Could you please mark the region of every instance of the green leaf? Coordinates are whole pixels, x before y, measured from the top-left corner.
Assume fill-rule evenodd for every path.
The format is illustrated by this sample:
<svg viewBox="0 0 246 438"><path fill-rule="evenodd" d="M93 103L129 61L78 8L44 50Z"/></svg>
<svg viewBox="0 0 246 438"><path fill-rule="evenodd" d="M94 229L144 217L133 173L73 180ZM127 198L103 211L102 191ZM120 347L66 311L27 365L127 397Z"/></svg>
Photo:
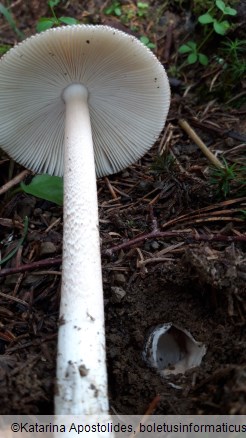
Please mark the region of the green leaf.
<svg viewBox="0 0 246 438"><path fill-rule="evenodd" d="M195 53L191 53L188 57L187 59L188 63L188 64L192 64L196 63L198 59L198 55Z"/></svg>
<svg viewBox="0 0 246 438"><path fill-rule="evenodd" d="M10 26L21 40L25 39L25 34L20 31L19 30L16 25L15 21L12 16L12 15L5 6L1 3L0 4L0 13L3 14L3 15L9 24Z"/></svg>
<svg viewBox="0 0 246 438"><path fill-rule="evenodd" d="M153 49L157 46L153 43L149 42L147 45L147 46L149 49Z"/></svg>
<svg viewBox="0 0 246 438"><path fill-rule="evenodd" d="M218 22L216 19L213 24L215 32L220 35L225 35L227 31L230 27L230 26L229 22L225 20L226 21Z"/></svg>
<svg viewBox="0 0 246 438"><path fill-rule="evenodd" d="M114 8L111 6L104 9L104 14L106 15L110 15L114 12Z"/></svg>
<svg viewBox="0 0 246 438"><path fill-rule="evenodd" d="M38 175L34 177L29 185L27 185L23 182L20 184L21 188L24 192L42 199L53 202L59 205L63 205L63 182L62 178L56 176L52 176L45 174L41 175Z"/></svg>
<svg viewBox="0 0 246 438"><path fill-rule="evenodd" d="M117 1L115 2L110 6L104 9L104 13L107 15L113 15L113 14L117 16L120 16L121 14L121 10L120 3Z"/></svg>
<svg viewBox="0 0 246 438"><path fill-rule="evenodd" d="M192 41L188 41L187 43L179 47L178 52L182 54L192 52L196 52L197 48L197 47L196 43Z"/></svg>
<svg viewBox="0 0 246 438"><path fill-rule="evenodd" d="M114 10L115 15L117 16L121 16L121 8L120 7L116 7Z"/></svg>
<svg viewBox="0 0 246 438"><path fill-rule="evenodd" d="M223 0L216 0L216 2L215 2L218 9L219 9L224 13L226 5L225 4Z"/></svg>
<svg viewBox="0 0 246 438"><path fill-rule="evenodd" d="M69 25L75 25L79 23L80 22L76 19L71 17L60 17L59 20L62 23Z"/></svg>
<svg viewBox="0 0 246 438"><path fill-rule="evenodd" d="M155 44L150 41L148 37L143 35L143 36L140 37L140 41L147 47L150 49L154 49L156 47Z"/></svg>
<svg viewBox="0 0 246 438"><path fill-rule="evenodd" d="M141 36L140 39L140 40L144 45L148 45L149 43L149 38L145 36Z"/></svg>
<svg viewBox="0 0 246 438"><path fill-rule="evenodd" d="M54 18L40 18L38 22L36 28L37 32L42 32L51 28L56 24L57 24L57 20Z"/></svg>
<svg viewBox="0 0 246 438"><path fill-rule="evenodd" d="M226 6L224 10L224 14L233 16L237 15L237 10L235 10L235 9L228 6Z"/></svg>
<svg viewBox="0 0 246 438"><path fill-rule="evenodd" d="M60 1L61 0L50 0L48 1L48 5L50 8L54 8L55 6L59 5Z"/></svg>
<svg viewBox="0 0 246 438"><path fill-rule="evenodd" d="M199 23L204 24L208 24L214 22L214 18L208 13L204 14L198 17L198 19Z"/></svg>
<svg viewBox="0 0 246 438"><path fill-rule="evenodd" d="M190 48L191 46L191 49L195 52L197 48L197 44L196 43L192 41L188 41L187 44Z"/></svg>
<svg viewBox="0 0 246 438"><path fill-rule="evenodd" d="M198 59L200 63L201 64L205 66L208 65L208 57L206 55L199 53L198 54Z"/></svg>
<svg viewBox="0 0 246 438"><path fill-rule="evenodd" d="M188 53L192 51L193 51L191 47L190 47L186 44L182 45L178 48L178 53L183 54Z"/></svg>
<svg viewBox="0 0 246 438"><path fill-rule="evenodd" d="M137 7L140 9L148 9L149 8L149 4L147 3L141 2L137 2Z"/></svg>

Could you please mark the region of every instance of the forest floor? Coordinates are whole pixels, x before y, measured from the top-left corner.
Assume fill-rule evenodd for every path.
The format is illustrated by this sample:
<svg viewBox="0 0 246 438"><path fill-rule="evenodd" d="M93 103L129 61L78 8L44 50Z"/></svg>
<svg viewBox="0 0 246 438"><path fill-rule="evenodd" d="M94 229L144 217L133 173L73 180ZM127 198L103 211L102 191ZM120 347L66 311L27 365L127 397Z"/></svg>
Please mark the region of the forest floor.
<svg viewBox="0 0 246 438"><path fill-rule="evenodd" d="M132 1L112 2L71 0L57 2L56 15L76 18L82 23L107 24L138 36L145 36L155 45L153 51L166 68L172 89L172 101L165 128L151 151L135 164L115 175L98 180L98 193L107 343L107 361L111 413L143 415L154 400L153 414L246 414L246 349L245 326L246 294L245 220L246 204L245 176L246 124L246 76L232 69L228 53L223 52L222 41L244 41L245 52L245 1L230 4L239 13L229 17L230 27L225 37L214 33L202 47L209 60L208 65L185 63L185 55L178 54L178 48L190 40L200 43L207 36L197 18L209 8L211 1L149 1L146 10ZM0 194L0 235L2 259L16 248L23 232L24 218L29 217L28 229L25 239L11 259L1 266L0 277L0 413L5 414L53 414L58 319L61 277L62 223L62 207L21 192L15 193L13 188ZM200 365L185 372L164 378L144 361L143 353L149 333L156 325L171 323L191 333L195 340L206 346L206 353ZM26 36L34 35L38 19L52 16L45 0L2 2L11 13L18 29ZM184 119L227 169L216 169L180 124ZM0 188L25 169L11 162L2 151L0 157ZM12 46L19 41L18 34L0 13L0 46Z"/></svg>

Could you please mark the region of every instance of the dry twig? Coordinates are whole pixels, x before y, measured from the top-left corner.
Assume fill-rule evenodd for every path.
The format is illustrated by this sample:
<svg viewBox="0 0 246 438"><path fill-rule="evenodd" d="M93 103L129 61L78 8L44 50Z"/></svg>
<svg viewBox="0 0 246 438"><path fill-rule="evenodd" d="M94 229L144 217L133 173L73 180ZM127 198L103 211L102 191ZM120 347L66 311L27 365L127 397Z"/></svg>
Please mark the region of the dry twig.
<svg viewBox="0 0 246 438"><path fill-rule="evenodd" d="M201 139L190 126L185 120L181 119L180 121L179 119L179 124L182 128L201 150L211 163L216 167L223 170L224 166L222 164L216 157L207 147Z"/></svg>
<svg viewBox="0 0 246 438"><path fill-rule="evenodd" d="M2 195L5 193L10 189L18 184L25 179L25 177L31 173L29 170L24 170L19 174L5 184L0 188L0 195Z"/></svg>

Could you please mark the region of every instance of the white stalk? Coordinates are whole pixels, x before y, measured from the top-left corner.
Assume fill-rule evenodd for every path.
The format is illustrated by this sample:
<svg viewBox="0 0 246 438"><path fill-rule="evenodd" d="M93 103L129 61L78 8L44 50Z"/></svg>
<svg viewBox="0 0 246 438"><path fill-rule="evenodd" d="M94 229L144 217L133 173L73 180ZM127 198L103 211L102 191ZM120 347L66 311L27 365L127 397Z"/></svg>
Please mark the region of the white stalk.
<svg viewBox="0 0 246 438"><path fill-rule="evenodd" d="M63 249L63 267L58 344L57 373L57 393L55 399L55 414L60 415L83 415L104 414L108 413L107 379L105 357L105 340L104 317L100 248L98 221L98 210L96 180L92 137L91 132L90 118L87 101L88 97L87 89L82 85L73 83L64 90L63 97L66 107L65 140L64 187L64 226Z"/></svg>

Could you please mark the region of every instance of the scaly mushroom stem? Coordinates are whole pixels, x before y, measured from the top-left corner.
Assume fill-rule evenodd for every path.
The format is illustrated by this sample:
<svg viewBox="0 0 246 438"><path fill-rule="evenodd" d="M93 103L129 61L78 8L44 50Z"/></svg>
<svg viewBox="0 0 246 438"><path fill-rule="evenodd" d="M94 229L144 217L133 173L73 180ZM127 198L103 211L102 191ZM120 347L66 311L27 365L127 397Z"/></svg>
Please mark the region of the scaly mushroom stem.
<svg viewBox="0 0 246 438"><path fill-rule="evenodd" d="M55 398L55 408L56 414L87 415L107 413L108 409L106 364L105 363L105 339L104 316L100 248L98 221L98 210L96 180L93 146L91 131L90 118L87 101L89 95L85 86L78 84L72 84L67 87L63 93L63 98L66 106L64 182L64 226L63 249L63 269L60 310L60 320L58 341L57 378L57 394Z"/></svg>

